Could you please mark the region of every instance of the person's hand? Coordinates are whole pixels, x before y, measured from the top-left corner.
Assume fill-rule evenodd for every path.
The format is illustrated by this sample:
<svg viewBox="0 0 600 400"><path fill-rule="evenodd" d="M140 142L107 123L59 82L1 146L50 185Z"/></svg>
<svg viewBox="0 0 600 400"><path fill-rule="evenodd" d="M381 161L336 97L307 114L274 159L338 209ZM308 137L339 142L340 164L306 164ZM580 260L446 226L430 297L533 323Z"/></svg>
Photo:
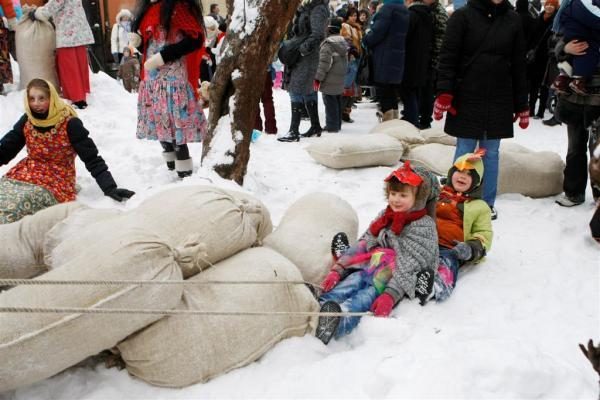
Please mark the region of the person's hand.
<svg viewBox="0 0 600 400"><path fill-rule="evenodd" d="M328 292L336 286L339 282L341 278L340 274L336 271L330 271L328 275L326 277L321 284L321 289L322 287L323 292Z"/></svg>
<svg viewBox="0 0 600 400"><path fill-rule="evenodd" d="M11 31L15 31L18 22L16 17L14 17L7 20L8 24L8 29Z"/></svg>
<svg viewBox="0 0 600 400"><path fill-rule="evenodd" d="M522 129L526 129L529 125L529 117L530 112L528 108L524 110L516 113L515 113L513 118L513 122L517 122L517 118L519 121L519 127Z"/></svg>
<svg viewBox="0 0 600 400"><path fill-rule="evenodd" d="M455 245L452 249L452 252L456 255L457 259L463 261L467 261L471 259L472 257L472 250L468 243L456 241L454 241Z"/></svg>
<svg viewBox="0 0 600 400"><path fill-rule="evenodd" d="M588 342L587 349L583 344L579 344L579 346L585 356L590 362L595 371L600 375L600 342L598 346L594 346L591 338Z"/></svg>
<svg viewBox="0 0 600 400"><path fill-rule="evenodd" d="M565 53L577 56L584 55L589 46L587 42L585 41L572 40L567 43L566 43L564 47L564 51Z"/></svg>
<svg viewBox="0 0 600 400"><path fill-rule="evenodd" d="M159 52L148 58L144 64L144 69L148 71L151 71L159 67L164 65L164 61L160 52Z"/></svg>
<svg viewBox="0 0 600 400"><path fill-rule="evenodd" d="M320 88L321 82L318 80L314 80L313 85L313 90L316 92L318 92Z"/></svg>
<svg viewBox="0 0 600 400"><path fill-rule="evenodd" d="M394 300L392 296L388 293L384 293L379 296L376 299L373 303L371 307L371 311L378 317L385 317L389 316L391 312L394 305Z"/></svg>
<svg viewBox="0 0 600 400"><path fill-rule="evenodd" d="M127 189L119 188L113 188L106 192L105 195L119 202L121 202L125 201L130 198L136 193Z"/></svg>
<svg viewBox="0 0 600 400"><path fill-rule="evenodd" d="M133 46L135 48L139 47L141 45L142 41L142 37L138 34L134 32L130 32L129 34L128 32L129 45Z"/></svg>
<svg viewBox="0 0 600 400"><path fill-rule="evenodd" d="M447 93L443 93L436 97L434 104L433 116L435 120L441 120L444 112L447 112L454 116L457 114L456 109L452 105L453 95Z"/></svg>

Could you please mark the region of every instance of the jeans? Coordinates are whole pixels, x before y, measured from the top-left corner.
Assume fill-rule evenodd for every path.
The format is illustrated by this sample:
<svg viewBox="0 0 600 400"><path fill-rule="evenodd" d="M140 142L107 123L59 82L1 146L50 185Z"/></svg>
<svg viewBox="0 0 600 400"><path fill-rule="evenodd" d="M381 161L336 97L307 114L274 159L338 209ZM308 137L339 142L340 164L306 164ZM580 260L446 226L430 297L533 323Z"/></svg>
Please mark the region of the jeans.
<svg viewBox="0 0 600 400"><path fill-rule="evenodd" d="M289 92L290 99L292 103L302 103L306 104L311 101L318 102L318 96L316 91L314 91L309 94L304 95L299 93Z"/></svg>
<svg viewBox="0 0 600 400"><path fill-rule="evenodd" d="M342 95L329 95L323 94L322 96L325 107L326 119L326 128L329 130L341 130L342 106Z"/></svg>
<svg viewBox="0 0 600 400"><path fill-rule="evenodd" d="M361 270L350 274L329 292L322 294L319 300L321 304L327 301L333 301L339 304L344 312L364 312L368 311L378 295L377 291L372 283L372 276L369 276L366 272ZM348 334L357 326L360 321L360 317L342 317L334 337L338 338Z"/></svg>
<svg viewBox="0 0 600 400"><path fill-rule="evenodd" d="M497 184L499 168L499 153L500 139L490 139L484 140L461 138L457 138L457 143L454 160L467 153L472 153L477 147L486 149L486 153L483 158L484 172L482 179L483 189L483 193L482 198L490 207L494 206L497 190Z"/></svg>

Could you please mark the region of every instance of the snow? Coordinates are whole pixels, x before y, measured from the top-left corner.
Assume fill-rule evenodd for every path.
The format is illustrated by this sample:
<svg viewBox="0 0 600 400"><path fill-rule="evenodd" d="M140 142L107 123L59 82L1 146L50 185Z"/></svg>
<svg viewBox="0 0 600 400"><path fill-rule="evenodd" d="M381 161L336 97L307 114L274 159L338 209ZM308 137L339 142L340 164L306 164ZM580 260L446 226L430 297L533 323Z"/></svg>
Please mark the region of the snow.
<svg viewBox="0 0 600 400"><path fill-rule="evenodd" d="M592 399L598 396L598 378L576 344L600 338L599 246L590 238L588 223L594 209L589 188L585 205L571 208L559 208L552 198L532 199L516 194L500 195L496 204L500 218L494 222L494 245L486 261L463 272L453 295L447 302L420 307L416 301L402 301L389 319L365 318L353 334L325 346L311 335L282 341L256 362L208 382L177 390L154 387L122 372L99 365L77 366L37 384L0 396L10 400L65 399L125 399L254 398L540 398ZM120 186L135 190L137 194L124 205L105 198L81 162L77 161L80 201L93 207L130 209L157 192L182 185L214 183L231 189L238 185L222 179L205 167L200 167L201 144L189 145L196 169L193 177L180 181L165 167L158 142L136 140L136 95L125 92L116 81L103 74L93 74L89 108L78 112ZM381 186L391 167L333 170L315 163L303 149L318 138L304 139L299 143L279 143L273 135L263 134L252 147L244 188L267 204L276 226L288 206L304 194L319 191L331 192L350 202L359 215L361 231L365 229L375 214L386 205ZM565 156L567 145L566 126L548 128L533 119L527 131L517 129L515 141L535 150L551 150ZM0 132L7 132L23 113L23 91L14 90L0 97ZM366 132L376 123L374 104L361 103L352 115L356 123L343 125L342 136ZM282 134L289 127L290 103L286 92L275 90L275 103L278 128ZM23 152L8 166L0 167L0 175L22 158ZM306 130L309 124L303 120L301 130Z"/></svg>
<svg viewBox="0 0 600 400"><path fill-rule="evenodd" d="M240 32L239 37L241 39L248 35L248 36L252 35L258 21L259 21L260 15L258 8L261 5L262 1L252 0L234 0L233 11L231 18L231 22L228 28L231 32Z"/></svg>

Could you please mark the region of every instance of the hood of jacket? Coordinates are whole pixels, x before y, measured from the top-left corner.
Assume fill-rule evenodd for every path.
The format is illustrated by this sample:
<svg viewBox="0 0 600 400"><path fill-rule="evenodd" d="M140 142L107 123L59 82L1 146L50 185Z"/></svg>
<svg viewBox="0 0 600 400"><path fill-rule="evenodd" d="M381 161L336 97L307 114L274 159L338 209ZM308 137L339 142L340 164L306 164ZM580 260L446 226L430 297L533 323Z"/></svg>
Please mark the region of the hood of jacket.
<svg viewBox="0 0 600 400"><path fill-rule="evenodd" d="M131 21L133 18L133 16L131 12L127 9L121 9L117 14L115 18L116 23L118 24L120 21L122 17L127 16Z"/></svg>
<svg viewBox="0 0 600 400"><path fill-rule="evenodd" d="M340 35L333 35L328 37L324 40L329 43L330 43L334 51L338 53L339 55L344 56L346 53L348 49L348 45L345 38Z"/></svg>

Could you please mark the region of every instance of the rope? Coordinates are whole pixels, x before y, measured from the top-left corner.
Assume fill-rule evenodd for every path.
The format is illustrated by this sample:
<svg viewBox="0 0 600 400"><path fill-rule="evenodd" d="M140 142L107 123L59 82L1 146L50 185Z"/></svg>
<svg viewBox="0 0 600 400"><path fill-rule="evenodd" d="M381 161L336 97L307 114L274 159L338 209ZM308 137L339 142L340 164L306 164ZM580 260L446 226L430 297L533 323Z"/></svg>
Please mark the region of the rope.
<svg viewBox="0 0 600 400"><path fill-rule="evenodd" d="M141 314L164 315L185 315L208 316L325 316L354 317L373 316L372 312L328 312L294 311L213 311L189 310L171 310L149 309L122 309L100 308L86 308L68 307L54 308L32 307L0 307L0 313L38 313L49 314L53 313L62 314Z"/></svg>
<svg viewBox="0 0 600 400"><path fill-rule="evenodd" d="M296 281L282 281L268 280L246 281L225 281L221 280L207 281L181 280L156 281L148 280L43 280L21 279L0 279L0 286L38 285L80 285L103 286L136 285L225 285L245 285L243 284L270 285L288 284L295 285L305 284L315 287L320 286L309 282L300 280Z"/></svg>

